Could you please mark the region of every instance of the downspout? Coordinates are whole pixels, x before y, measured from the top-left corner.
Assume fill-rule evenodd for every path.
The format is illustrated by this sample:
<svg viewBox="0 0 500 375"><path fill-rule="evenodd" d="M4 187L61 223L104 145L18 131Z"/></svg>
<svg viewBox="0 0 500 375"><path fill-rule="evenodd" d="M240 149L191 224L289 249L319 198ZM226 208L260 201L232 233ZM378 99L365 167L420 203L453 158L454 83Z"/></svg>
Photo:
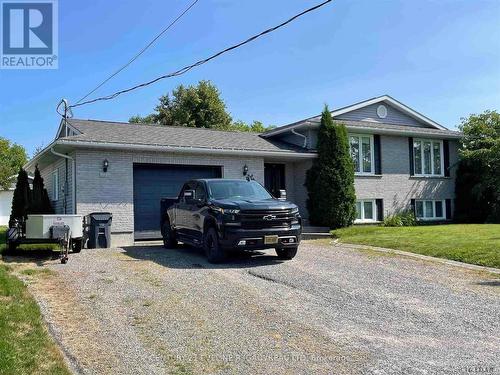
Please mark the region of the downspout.
<svg viewBox="0 0 500 375"><path fill-rule="evenodd" d="M67 155L56 152L53 147L50 150L52 154L66 159L71 161L72 169L72 208L73 214L76 214L76 189L75 168L75 160L71 157ZM67 180L66 182L66 187L67 185Z"/></svg>
<svg viewBox="0 0 500 375"><path fill-rule="evenodd" d="M307 148L307 136L303 135L304 134L298 133L295 129L291 129L291 132L295 135L302 137L304 140L303 148Z"/></svg>

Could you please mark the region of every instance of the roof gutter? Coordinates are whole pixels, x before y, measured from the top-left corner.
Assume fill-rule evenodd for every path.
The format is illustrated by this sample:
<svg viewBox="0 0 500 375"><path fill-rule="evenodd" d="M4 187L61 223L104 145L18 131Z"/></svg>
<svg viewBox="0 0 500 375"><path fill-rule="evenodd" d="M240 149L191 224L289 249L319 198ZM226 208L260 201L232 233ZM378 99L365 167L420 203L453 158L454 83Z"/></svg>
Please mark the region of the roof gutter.
<svg viewBox="0 0 500 375"><path fill-rule="evenodd" d="M385 128L383 129L379 129L368 127L364 127L352 126L346 125L346 128L350 131L354 132L359 131L375 134L397 135L400 136L415 136L425 138L451 139L459 139L463 137L461 133L456 134L452 133L433 133L414 131L402 131L398 129L389 129Z"/></svg>
<svg viewBox="0 0 500 375"><path fill-rule="evenodd" d="M74 158L64 154L56 152L53 147L50 147L50 152L55 155L66 159L71 161L72 169L72 214L76 214L76 188L75 167L75 162ZM67 185L67 180L66 183Z"/></svg>
<svg viewBox="0 0 500 375"><path fill-rule="evenodd" d="M212 154L237 155L279 157L302 159L307 159L316 158L318 154L312 153L302 153L298 152L278 151L246 150L238 149L219 149L196 147L168 146L158 145L129 144L106 142L76 141L58 140L56 144L77 147L122 150L148 151L163 152L182 152L200 154Z"/></svg>

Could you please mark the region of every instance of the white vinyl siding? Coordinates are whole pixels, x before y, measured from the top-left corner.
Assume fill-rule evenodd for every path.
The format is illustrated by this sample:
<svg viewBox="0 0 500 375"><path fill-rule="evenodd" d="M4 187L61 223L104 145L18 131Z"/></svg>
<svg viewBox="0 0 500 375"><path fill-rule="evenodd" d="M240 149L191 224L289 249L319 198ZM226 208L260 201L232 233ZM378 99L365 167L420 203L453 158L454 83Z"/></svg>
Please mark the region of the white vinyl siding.
<svg viewBox="0 0 500 375"><path fill-rule="evenodd" d="M355 169L355 174L361 175L366 174L374 174L374 168L375 170L374 161L374 140L373 135L350 134L349 138L351 157L353 158Z"/></svg>
<svg viewBox="0 0 500 375"><path fill-rule="evenodd" d="M356 214L355 223L359 223L374 222L376 221L376 200L356 200Z"/></svg>
<svg viewBox="0 0 500 375"><path fill-rule="evenodd" d="M446 209L444 200L415 200L415 211L417 219L422 220L436 220L445 219L445 213Z"/></svg>
<svg viewBox="0 0 500 375"><path fill-rule="evenodd" d="M415 139L413 142L414 168L414 174L417 176L443 176L444 167L443 162L443 143L441 140L419 139Z"/></svg>

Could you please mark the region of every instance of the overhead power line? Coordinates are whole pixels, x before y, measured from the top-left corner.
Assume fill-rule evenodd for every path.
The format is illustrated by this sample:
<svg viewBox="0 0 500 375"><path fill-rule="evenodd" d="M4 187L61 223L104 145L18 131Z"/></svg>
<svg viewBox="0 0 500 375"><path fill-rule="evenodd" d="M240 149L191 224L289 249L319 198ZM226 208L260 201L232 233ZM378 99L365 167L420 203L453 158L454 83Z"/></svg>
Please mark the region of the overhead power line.
<svg viewBox="0 0 500 375"><path fill-rule="evenodd" d="M114 77L130 65L138 58L150 47L164 34L180 20L199 0L195 0L178 16L165 28L149 43L124 65L103 81L91 91L81 98L80 98L76 104L80 103L96 91Z"/></svg>
<svg viewBox="0 0 500 375"><path fill-rule="evenodd" d="M298 18L323 6L332 1L333 0L327 0L304 11L277 25L249 38L244 41L227 48L193 64L168 74L160 76L152 80L114 93L107 96L97 98L72 105L69 108L73 108L89 104L100 101L112 100L118 96L155 83L161 80L181 75L186 73L192 69L208 62L232 50L236 49L257 39L289 24Z"/></svg>

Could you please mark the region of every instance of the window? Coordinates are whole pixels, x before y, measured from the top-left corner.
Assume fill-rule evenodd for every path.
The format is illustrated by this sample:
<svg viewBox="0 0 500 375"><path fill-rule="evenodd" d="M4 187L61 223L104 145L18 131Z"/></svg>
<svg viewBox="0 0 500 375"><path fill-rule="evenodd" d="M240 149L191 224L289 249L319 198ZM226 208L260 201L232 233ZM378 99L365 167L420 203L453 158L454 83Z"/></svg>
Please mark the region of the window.
<svg viewBox="0 0 500 375"><path fill-rule="evenodd" d="M195 190L195 199L201 201L205 201L206 197L205 189L202 183L198 183Z"/></svg>
<svg viewBox="0 0 500 375"><path fill-rule="evenodd" d="M430 220L445 219L445 205L443 200L415 200L415 207L416 215L417 219L422 220Z"/></svg>
<svg viewBox="0 0 500 375"><path fill-rule="evenodd" d="M356 217L355 222L357 223L368 222L372 222L376 221L376 207L375 200L356 200Z"/></svg>
<svg viewBox="0 0 500 375"><path fill-rule="evenodd" d="M355 169L356 174L374 174L374 143L372 135L359 135L351 134L349 136L351 156L353 158Z"/></svg>
<svg viewBox="0 0 500 375"><path fill-rule="evenodd" d="M59 192L59 182L58 170L55 170L52 174L52 199L53 201L57 201L59 197L58 198Z"/></svg>
<svg viewBox="0 0 500 375"><path fill-rule="evenodd" d="M434 140L416 139L413 143L414 169L415 176L443 176L443 171L443 142L439 140Z"/></svg>

